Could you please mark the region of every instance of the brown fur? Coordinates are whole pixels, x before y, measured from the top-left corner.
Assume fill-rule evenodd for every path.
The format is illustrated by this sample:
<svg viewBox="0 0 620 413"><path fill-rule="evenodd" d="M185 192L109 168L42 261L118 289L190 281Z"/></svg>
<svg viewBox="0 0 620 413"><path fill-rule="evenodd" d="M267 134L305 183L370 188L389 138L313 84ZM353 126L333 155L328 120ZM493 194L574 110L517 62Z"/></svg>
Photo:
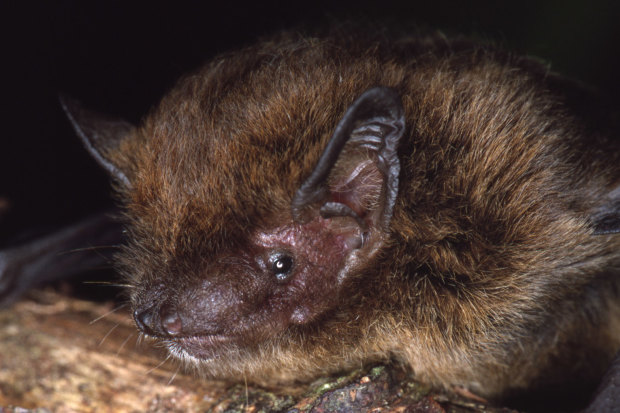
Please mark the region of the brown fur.
<svg viewBox="0 0 620 413"><path fill-rule="evenodd" d="M192 281L213 256L252 242L258 232L292 221L290 206L294 194L313 169L335 127L349 105L364 91L377 85L392 87L401 95L406 116L406 132L398 149L401 166L399 193L388 232L377 256L360 268L339 293L338 303L308 325L292 326L249 349L242 348L217 360L187 360L203 374L236 378L241 373L258 382L305 380L370 361L396 358L412 368L420 379L436 386L462 385L483 396L493 397L578 376L597 378L620 345L616 277L620 264L620 235L593 236L590 215L620 179L620 153L609 139L590 134L554 87L557 78L535 63L488 47L435 37L391 40L350 37L307 38L285 35L232 54L221 56L177 85L135 131L107 156L126 173L132 186L119 188L126 210L130 243L121 257L122 266L135 288L131 292L134 303L144 302L146 288L169 288Z"/></svg>

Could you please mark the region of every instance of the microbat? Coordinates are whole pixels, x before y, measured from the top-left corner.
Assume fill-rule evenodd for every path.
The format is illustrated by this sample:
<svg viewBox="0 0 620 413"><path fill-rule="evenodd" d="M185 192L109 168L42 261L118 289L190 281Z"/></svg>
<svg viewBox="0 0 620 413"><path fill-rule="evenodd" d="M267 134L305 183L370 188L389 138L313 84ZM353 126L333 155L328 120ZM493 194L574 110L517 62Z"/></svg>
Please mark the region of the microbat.
<svg viewBox="0 0 620 413"><path fill-rule="evenodd" d="M463 386L482 396L495 398L534 388L563 384L572 380L598 380L620 346L618 291L620 256L620 152L614 134L580 108L587 105L579 88L532 60L507 54L489 46L438 37L391 38L340 34L317 38L286 34L218 58L180 81L137 128L121 120L99 117L68 98L62 104L91 153L113 175L123 205L128 242L117 260L130 285L135 322L142 332L165 343L169 352L207 376L249 379L266 384L310 379L367 362L396 359L410 366L420 380L440 387Z"/></svg>

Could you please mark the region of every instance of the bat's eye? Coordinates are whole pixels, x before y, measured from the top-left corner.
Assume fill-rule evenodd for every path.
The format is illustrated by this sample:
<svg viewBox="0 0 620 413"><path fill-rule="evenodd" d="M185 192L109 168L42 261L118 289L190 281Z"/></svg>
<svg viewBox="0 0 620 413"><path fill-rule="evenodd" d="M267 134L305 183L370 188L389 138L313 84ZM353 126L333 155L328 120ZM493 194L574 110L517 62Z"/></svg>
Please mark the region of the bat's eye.
<svg viewBox="0 0 620 413"><path fill-rule="evenodd" d="M270 260L271 262L271 270L275 275L278 281L286 281L291 274L291 270L293 266L293 259L290 255L283 253L279 253L272 256Z"/></svg>

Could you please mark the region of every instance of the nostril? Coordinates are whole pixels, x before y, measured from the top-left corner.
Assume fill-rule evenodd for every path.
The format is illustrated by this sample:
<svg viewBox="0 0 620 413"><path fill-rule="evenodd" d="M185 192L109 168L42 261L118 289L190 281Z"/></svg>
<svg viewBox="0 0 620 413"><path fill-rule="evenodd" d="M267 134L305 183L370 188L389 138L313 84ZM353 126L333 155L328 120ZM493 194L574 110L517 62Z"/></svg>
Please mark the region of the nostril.
<svg viewBox="0 0 620 413"><path fill-rule="evenodd" d="M178 335L183 332L183 324L181 319L177 311L173 308L169 306L163 306L160 311L162 327L165 332L172 336Z"/></svg>
<svg viewBox="0 0 620 413"><path fill-rule="evenodd" d="M173 335L178 335L182 333L182 322L179 316L175 314L169 316L162 320L162 325L164 329L168 334Z"/></svg>
<svg viewBox="0 0 620 413"><path fill-rule="evenodd" d="M133 314L135 322L140 330L149 335L153 335L153 336L157 335L155 331L154 324L154 320L153 313L152 309L142 310L136 309Z"/></svg>

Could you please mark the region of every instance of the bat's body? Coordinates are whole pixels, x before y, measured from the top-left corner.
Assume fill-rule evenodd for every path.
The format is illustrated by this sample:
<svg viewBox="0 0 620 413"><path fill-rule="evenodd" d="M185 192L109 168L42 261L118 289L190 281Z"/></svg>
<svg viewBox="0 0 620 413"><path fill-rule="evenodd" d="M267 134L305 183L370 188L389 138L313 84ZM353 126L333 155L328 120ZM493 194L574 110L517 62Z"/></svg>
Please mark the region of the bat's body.
<svg viewBox="0 0 620 413"><path fill-rule="evenodd" d="M112 119L99 119L68 100L64 104L76 128L100 163L114 175L124 204L129 243L118 261L133 286L131 296L136 321L141 331L166 343L171 353L208 375L235 378L240 374L262 383L305 380L370 361L395 358L410 366L421 380L443 387L464 386L485 397L499 397L526 389L599 378L620 345L620 316L617 293L620 258L620 151L609 131L581 117L573 88L528 59L514 57L484 46L436 38L366 40L344 36L320 39L285 36L218 59L180 82L138 128Z"/></svg>

